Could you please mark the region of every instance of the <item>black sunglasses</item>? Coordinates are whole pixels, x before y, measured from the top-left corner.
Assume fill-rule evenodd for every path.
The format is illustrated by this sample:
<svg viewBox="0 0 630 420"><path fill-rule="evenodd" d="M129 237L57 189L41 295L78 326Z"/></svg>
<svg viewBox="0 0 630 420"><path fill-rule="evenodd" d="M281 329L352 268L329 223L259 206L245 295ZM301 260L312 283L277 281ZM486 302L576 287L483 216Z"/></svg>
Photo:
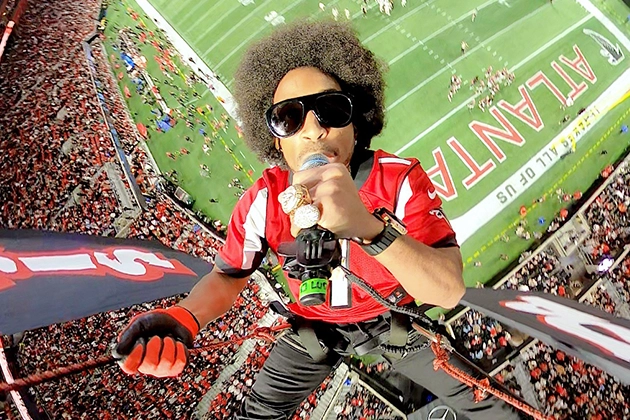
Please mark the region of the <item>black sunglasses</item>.
<svg viewBox="0 0 630 420"><path fill-rule="evenodd" d="M334 128L341 128L346 126L352 121L353 107L352 100L348 93L335 91L333 92L323 92L285 100L271 106L266 113L266 122L269 129L274 136L282 138L291 136L298 132L303 126L306 116L310 110L313 110L316 117L322 126Z"/></svg>

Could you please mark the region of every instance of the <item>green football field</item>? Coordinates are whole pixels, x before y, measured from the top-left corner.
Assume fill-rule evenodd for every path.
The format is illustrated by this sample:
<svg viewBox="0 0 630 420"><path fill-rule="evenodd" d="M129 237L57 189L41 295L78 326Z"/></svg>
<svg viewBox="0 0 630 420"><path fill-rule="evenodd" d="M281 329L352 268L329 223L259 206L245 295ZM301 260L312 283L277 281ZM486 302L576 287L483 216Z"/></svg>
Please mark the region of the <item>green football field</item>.
<svg viewBox="0 0 630 420"><path fill-rule="evenodd" d="M560 188L569 193L588 188L606 165L615 160L625 149L629 140L618 133L620 124L628 120L629 101L599 111L603 117L576 145L576 152L561 160L557 155L543 172L529 165L539 152L544 151L575 118L579 109L589 107L628 67L628 51L621 40L628 32L621 2L596 0L592 3L610 19L607 23L574 0L483 0L408 0L405 8L397 1L390 17L380 13L374 0L369 0L367 17L360 13L361 0L323 0L325 11L313 0L179 0L149 0L159 13L230 89L233 84L233 74L248 44L272 31L275 26L301 18L314 19L332 18L332 8L339 10L339 20L346 20L345 9L362 42L388 65L386 98L387 124L383 134L374 140L373 146L403 156L417 157L431 177L444 203L444 209L460 235L468 285L486 281L532 244L513 235L521 204L527 206L529 229L543 232L555 213L569 204L557 201L554 191ZM263 166L248 152L231 127L222 139L234 152L204 155L199 144L193 145L191 155L173 162L163 154L187 145L177 132L148 142L162 170L176 169L184 175L183 185L197 198L199 209L225 221L236 200L227 184L234 175L244 183L258 176ZM510 86L501 85L490 110L468 109L467 103L488 96L487 90L476 97L468 82L476 76L485 81L484 71L491 65L494 72L506 68L516 76ZM598 37L619 48L622 56L613 61L606 53ZM447 96L452 75L462 78L462 86L449 102ZM198 162L208 162L212 173L209 180L198 175ZM206 103L217 103L206 88L195 87ZM566 109L561 105L569 95L575 103ZM545 193L549 197L543 204L531 204ZM209 205L206 200L217 195L220 204ZM508 243L497 240L503 234L511 237ZM234 172L234 164L241 165L246 171ZM461 53L461 42L468 44L466 54ZM142 11L136 3L127 2L134 10ZM570 115L570 121L561 124L564 115ZM610 30L613 24L624 33ZM116 13L107 14L114 23Z"/></svg>

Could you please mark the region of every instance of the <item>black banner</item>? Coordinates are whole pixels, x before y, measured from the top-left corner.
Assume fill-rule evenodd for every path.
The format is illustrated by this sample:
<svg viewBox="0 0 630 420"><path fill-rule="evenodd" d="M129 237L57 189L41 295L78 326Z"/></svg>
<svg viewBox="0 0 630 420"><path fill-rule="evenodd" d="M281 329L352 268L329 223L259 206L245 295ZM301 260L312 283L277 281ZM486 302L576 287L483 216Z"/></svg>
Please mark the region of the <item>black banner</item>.
<svg viewBox="0 0 630 420"><path fill-rule="evenodd" d="M186 292L203 276L211 271L213 265L187 254L169 249L156 242L61 233L21 230L0 230L0 334L11 334L57 323L85 317L96 313L113 310Z"/></svg>
<svg viewBox="0 0 630 420"><path fill-rule="evenodd" d="M575 301L537 292L525 292L506 290L480 289L468 289L461 303L498 320L567 353L603 369L626 384L630 385L630 321L616 317L596 308Z"/></svg>

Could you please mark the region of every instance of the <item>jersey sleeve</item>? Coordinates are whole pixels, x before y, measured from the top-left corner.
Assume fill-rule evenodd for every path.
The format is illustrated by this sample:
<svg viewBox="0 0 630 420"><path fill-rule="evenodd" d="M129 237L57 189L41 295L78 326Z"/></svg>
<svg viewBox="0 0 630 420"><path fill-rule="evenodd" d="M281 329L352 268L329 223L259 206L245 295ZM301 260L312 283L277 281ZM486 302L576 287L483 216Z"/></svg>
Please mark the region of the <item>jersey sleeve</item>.
<svg viewBox="0 0 630 420"><path fill-rule="evenodd" d="M228 225L226 242L219 252L215 259L215 266L221 272L230 276L238 278L246 277L252 274L259 266L268 249L268 245L265 236L268 190L262 177L250 188L243 195L235 207Z"/></svg>
<svg viewBox="0 0 630 420"><path fill-rule="evenodd" d="M399 189L395 211L398 218L403 221L408 231L408 235L425 244L436 248L458 246L454 232L441 207L442 203L432 182L420 164L416 162L407 173Z"/></svg>

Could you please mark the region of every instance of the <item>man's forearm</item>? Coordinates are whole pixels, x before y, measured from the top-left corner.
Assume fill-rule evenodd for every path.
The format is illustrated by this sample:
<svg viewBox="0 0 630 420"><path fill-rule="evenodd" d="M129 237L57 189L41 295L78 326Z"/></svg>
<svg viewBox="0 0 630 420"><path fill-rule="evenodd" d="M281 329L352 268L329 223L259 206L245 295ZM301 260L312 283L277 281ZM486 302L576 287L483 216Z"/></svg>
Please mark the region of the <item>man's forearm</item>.
<svg viewBox="0 0 630 420"><path fill-rule="evenodd" d="M461 255L458 248L432 248L406 235L398 238L384 251L375 258L391 272L410 295L424 303L432 304L447 308L455 307L465 292L465 287L463 281Z"/></svg>
<svg viewBox="0 0 630 420"><path fill-rule="evenodd" d="M248 277L244 278L232 278L215 270L202 278L192 289L188 297L180 301L178 305L183 307L190 311L197 319L201 328L210 322L219 317L229 310L232 306L234 302L247 283Z"/></svg>

